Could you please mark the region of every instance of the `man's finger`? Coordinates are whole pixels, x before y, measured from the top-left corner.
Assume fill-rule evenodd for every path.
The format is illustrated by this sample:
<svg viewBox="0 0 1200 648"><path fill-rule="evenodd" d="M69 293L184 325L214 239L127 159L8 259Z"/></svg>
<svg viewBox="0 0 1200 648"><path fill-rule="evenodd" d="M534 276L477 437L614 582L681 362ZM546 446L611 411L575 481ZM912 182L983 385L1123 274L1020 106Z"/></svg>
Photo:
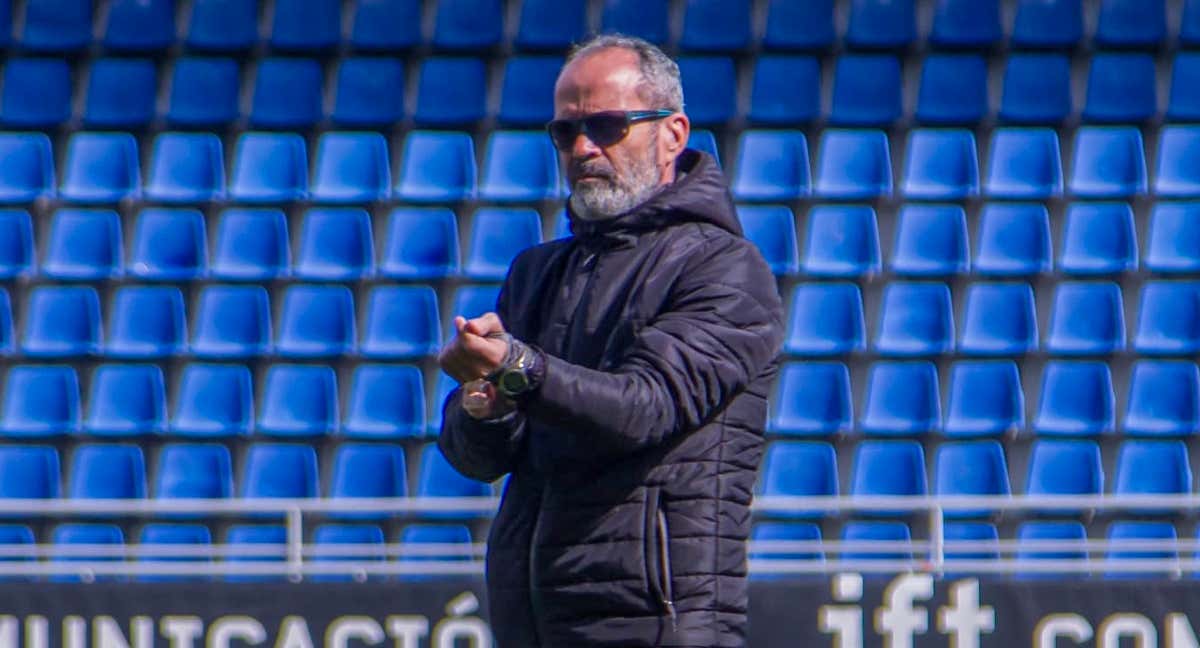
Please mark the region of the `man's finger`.
<svg viewBox="0 0 1200 648"><path fill-rule="evenodd" d="M468 321L466 318L460 315L461 316L455 316L453 320L453 324L457 332L462 333Z"/></svg>
<svg viewBox="0 0 1200 648"><path fill-rule="evenodd" d="M494 333L500 333L504 332L504 327L499 317L493 312L488 312L481 316L470 320L465 328L466 331L480 336L485 336Z"/></svg>

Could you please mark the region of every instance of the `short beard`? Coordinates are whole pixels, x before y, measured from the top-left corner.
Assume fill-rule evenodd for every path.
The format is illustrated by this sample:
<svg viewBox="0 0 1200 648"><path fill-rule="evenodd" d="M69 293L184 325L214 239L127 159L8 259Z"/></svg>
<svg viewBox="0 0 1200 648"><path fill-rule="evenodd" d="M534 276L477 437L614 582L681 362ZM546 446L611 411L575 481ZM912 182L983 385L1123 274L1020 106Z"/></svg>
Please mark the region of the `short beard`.
<svg viewBox="0 0 1200 648"><path fill-rule="evenodd" d="M650 149L652 153L648 158L633 160L626 177L618 176L614 169L602 159L587 166L572 161L572 177L579 178L582 174L603 179L583 183L575 180L569 202L574 214L583 220L591 221L606 220L627 212L642 204L660 190L659 157L656 142L652 142Z"/></svg>

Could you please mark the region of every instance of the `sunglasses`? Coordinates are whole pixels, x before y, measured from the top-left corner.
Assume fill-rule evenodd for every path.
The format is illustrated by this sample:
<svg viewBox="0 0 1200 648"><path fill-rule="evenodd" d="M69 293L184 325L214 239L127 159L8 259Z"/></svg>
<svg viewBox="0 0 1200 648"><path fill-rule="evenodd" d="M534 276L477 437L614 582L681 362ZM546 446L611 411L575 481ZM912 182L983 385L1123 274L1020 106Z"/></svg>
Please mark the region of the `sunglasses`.
<svg viewBox="0 0 1200 648"><path fill-rule="evenodd" d="M570 150L581 133L598 146L606 147L616 143L625 137L633 123L662 119L675 113L671 110L608 111L599 112L575 119L557 119L547 123L547 130L555 146L562 151Z"/></svg>

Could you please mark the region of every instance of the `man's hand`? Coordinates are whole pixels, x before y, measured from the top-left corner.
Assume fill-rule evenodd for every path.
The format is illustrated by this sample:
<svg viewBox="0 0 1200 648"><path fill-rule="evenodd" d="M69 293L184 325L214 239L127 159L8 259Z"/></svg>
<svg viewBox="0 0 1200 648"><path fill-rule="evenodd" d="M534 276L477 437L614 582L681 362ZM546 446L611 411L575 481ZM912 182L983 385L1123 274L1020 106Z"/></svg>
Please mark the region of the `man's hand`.
<svg viewBox="0 0 1200 648"><path fill-rule="evenodd" d="M508 352L508 341L499 335L505 332L499 317L494 313L489 312L477 318L468 320L461 316L455 317L454 322L457 334L453 340L440 351L438 358L439 364L444 371L461 384L483 378L501 365Z"/></svg>
<svg viewBox="0 0 1200 648"><path fill-rule="evenodd" d="M504 416L514 409L514 404L497 393L494 385L484 380L476 380L463 384L462 405L467 414L476 419L490 419Z"/></svg>

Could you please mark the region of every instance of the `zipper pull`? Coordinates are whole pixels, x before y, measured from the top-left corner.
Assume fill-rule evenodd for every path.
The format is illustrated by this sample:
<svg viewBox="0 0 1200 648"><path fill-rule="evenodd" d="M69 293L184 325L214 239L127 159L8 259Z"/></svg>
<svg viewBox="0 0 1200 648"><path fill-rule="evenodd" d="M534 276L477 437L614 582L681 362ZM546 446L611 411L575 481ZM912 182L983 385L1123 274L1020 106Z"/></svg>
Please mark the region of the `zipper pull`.
<svg viewBox="0 0 1200 648"><path fill-rule="evenodd" d="M597 256L595 253L589 253L585 259L582 265L585 270L590 270L594 266Z"/></svg>
<svg viewBox="0 0 1200 648"><path fill-rule="evenodd" d="M672 600L665 598L663 602L667 610L668 614L671 621L672 633L677 633L678 629L678 622L675 604Z"/></svg>

